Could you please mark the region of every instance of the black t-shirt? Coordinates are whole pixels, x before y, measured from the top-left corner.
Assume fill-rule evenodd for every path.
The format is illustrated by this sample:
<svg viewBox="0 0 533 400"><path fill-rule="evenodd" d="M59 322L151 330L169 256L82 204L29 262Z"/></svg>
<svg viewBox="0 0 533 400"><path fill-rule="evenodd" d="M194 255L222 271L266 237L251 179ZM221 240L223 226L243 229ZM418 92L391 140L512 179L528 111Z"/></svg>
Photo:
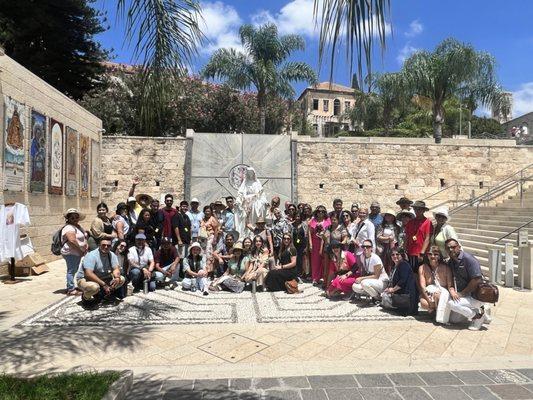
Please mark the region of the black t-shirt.
<svg viewBox="0 0 533 400"><path fill-rule="evenodd" d="M279 254L279 261L281 265L285 265L290 263L291 261L291 257L297 255L296 249L292 246L289 247Z"/></svg>
<svg viewBox="0 0 533 400"><path fill-rule="evenodd" d="M173 231L177 227L179 231L180 237L184 244L191 244L191 221L187 215L180 212L177 212L172 219L172 227Z"/></svg>
<svg viewBox="0 0 533 400"><path fill-rule="evenodd" d="M175 246L171 246L168 251L164 251L160 250L156 251L154 256L154 260L156 264L159 263L161 268L169 265L173 263L174 261L178 256Z"/></svg>

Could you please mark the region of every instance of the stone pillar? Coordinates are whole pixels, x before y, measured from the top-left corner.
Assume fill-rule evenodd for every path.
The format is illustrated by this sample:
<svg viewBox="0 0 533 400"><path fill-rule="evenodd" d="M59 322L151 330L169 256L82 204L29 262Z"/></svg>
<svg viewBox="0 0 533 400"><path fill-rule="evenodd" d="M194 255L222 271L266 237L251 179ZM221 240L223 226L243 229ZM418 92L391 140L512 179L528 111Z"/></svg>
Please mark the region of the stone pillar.
<svg viewBox="0 0 533 400"><path fill-rule="evenodd" d="M526 247L520 247L518 251L518 274L519 284L522 285L526 289L533 289L533 246L531 243Z"/></svg>

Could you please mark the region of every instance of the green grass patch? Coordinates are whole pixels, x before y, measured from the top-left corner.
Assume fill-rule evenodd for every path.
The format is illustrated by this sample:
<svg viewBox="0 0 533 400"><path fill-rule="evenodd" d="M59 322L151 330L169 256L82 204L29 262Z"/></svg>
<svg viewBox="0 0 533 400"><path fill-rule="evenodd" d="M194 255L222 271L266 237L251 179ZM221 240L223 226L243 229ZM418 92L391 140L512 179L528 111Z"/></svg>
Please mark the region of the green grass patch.
<svg viewBox="0 0 533 400"><path fill-rule="evenodd" d="M105 372L101 373L93 372L81 373L63 374L47 376L41 376L33 378L20 378L8 375L0 375L0 399L5 400L100 400L105 394L112 383L120 376L120 372Z"/></svg>

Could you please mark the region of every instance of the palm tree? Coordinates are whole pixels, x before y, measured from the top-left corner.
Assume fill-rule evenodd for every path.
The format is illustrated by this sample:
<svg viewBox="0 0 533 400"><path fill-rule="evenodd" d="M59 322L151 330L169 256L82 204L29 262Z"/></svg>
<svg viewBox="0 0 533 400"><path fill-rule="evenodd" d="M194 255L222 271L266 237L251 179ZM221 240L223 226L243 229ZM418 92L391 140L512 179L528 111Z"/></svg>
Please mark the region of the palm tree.
<svg viewBox="0 0 533 400"><path fill-rule="evenodd" d="M227 84L234 88L244 90L254 86L257 91L257 100L260 111L260 133L264 135L266 124L266 105L268 96L273 95L288 98L295 96L294 90L290 83L294 81L306 81L312 84L316 83L316 74L309 65L303 62L286 62L287 58L296 50L304 50L306 44L300 35L290 35L278 36L277 26L273 24L266 24L258 28L248 24L242 26L239 31L244 53L233 49L219 49L213 54L201 73L204 77L214 79L214 78L225 79Z"/></svg>
<svg viewBox="0 0 533 400"><path fill-rule="evenodd" d="M350 69L352 69L354 54L356 54L358 76L361 86L363 82L363 64L365 64L369 75L371 71L372 51L376 40L378 40L381 48L385 49L385 40L387 32L387 16L390 10L390 0L314 0L314 13L315 19L320 26L319 47L319 63L322 64L326 52L330 48L330 76L332 77L338 45L342 43L346 43L346 54L350 61Z"/></svg>
<svg viewBox="0 0 533 400"><path fill-rule="evenodd" d="M445 118L444 109L445 101L456 96L460 101L488 106L501 110L505 114L510 106L509 101L497 81L495 70L496 66L495 59L488 53L476 51L471 45L461 43L454 39L445 39L433 52L421 51L414 54L405 61L401 74L402 73L412 94L426 98L432 106L432 118L435 142L440 143L442 136L442 126Z"/></svg>
<svg viewBox="0 0 533 400"><path fill-rule="evenodd" d="M141 76L141 93L140 116L141 128L149 137L158 134L161 118L173 87L171 80L185 75L192 60L197 54L197 49L204 39L203 35L199 27L201 16L200 6L197 0L117 0L118 16L126 22L126 41L134 44L134 61L142 63Z"/></svg>

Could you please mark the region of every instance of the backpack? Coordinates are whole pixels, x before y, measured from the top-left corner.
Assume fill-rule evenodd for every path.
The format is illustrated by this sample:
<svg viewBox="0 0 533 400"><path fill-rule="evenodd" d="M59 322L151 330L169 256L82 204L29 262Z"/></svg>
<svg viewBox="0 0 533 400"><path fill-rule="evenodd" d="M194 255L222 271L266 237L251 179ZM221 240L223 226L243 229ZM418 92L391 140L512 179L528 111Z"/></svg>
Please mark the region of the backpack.
<svg viewBox="0 0 533 400"><path fill-rule="evenodd" d="M61 255L61 250L63 246L62 237L62 231L66 225L64 225L64 226L57 231L56 231L52 237L51 251L52 253L53 254L58 256Z"/></svg>

